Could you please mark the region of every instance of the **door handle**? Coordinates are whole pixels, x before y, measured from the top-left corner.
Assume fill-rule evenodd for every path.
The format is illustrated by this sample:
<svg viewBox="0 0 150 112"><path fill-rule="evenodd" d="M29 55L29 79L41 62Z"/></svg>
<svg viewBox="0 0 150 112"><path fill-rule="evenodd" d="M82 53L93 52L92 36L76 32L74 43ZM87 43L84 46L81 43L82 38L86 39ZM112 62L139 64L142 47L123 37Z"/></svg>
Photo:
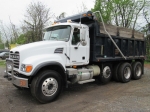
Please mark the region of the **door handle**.
<svg viewBox="0 0 150 112"><path fill-rule="evenodd" d="M78 48L80 44L80 41L75 48L74 46L74 49L78 49Z"/></svg>
<svg viewBox="0 0 150 112"><path fill-rule="evenodd" d="M78 49L78 47L74 47L74 49Z"/></svg>

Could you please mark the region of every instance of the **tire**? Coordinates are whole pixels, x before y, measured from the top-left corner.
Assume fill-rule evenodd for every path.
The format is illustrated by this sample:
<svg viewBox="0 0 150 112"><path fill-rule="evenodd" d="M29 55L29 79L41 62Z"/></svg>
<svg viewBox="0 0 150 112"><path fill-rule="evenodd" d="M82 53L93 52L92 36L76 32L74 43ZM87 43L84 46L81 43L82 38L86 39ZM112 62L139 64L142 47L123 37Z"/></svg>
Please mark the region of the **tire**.
<svg viewBox="0 0 150 112"><path fill-rule="evenodd" d="M122 63L120 67L119 68L118 73L119 81L123 83L126 83L130 81L131 79L131 65L128 63Z"/></svg>
<svg viewBox="0 0 150 112"><path fill-rule="evenodd" d="M31 85L31 93L35 99L36 98L39 102L43 103L46 103L54 101L60 94L62 89L62 81L61 76L56 72L51 70L47 70L45 71L44 71L38 74L38 76L33 79Z"/></svg>
<svg viewBox="0 0 150 112"><path fill-rule="evenodd" d="M119 63L115 65L113 71L113 79L117 82L119 82L118 72L119 66L120 68L121 63Z"/></svg>
<svg viewBox="0 0 150 112"><path fill-rule="evenodd" d="M100 82L103 84L108 84L106 83L110 82L112 75L112 71L110 66L109 65L105 65L103 68L103 70L99 77Z"/></svg>
<svg viewBox="0 0 150 112"><path fill-rule="evenodd" d="M132 66L132 79L137 80L141 78L142 74L142 70L143 66L142 66L141 62L134 62Z"/></svg>

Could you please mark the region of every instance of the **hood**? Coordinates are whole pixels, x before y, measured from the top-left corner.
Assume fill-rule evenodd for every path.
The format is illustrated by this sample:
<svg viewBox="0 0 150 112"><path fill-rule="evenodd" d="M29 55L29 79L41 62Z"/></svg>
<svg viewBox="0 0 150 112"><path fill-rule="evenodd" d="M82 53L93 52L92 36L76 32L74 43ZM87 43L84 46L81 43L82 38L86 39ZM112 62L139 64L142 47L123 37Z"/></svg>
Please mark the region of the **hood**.
<svg viewBox="0 0 150 112"><path fill-rule="evenodd" d="M21 60L27 57L38 55L50 54L54 54L54 51L59 48L65 49L66 47L66 42L62 41L38 41L40 42L36 42L32 43L19 46L11 50L13 52L14 52L18 51L20 55L20 58Z"/></svg>
<svg viewBox="0 0 150 112"><path fill-rule="evenodd" d="M40 42L36 42L23 45L13 48L11 51L17 51L22 52L26 50L33 50L47 48L52 47L56 46L54 47L59 46L63 45L61 46L63 47L64 46L66 42L62 41L38 41Z"/></svg>

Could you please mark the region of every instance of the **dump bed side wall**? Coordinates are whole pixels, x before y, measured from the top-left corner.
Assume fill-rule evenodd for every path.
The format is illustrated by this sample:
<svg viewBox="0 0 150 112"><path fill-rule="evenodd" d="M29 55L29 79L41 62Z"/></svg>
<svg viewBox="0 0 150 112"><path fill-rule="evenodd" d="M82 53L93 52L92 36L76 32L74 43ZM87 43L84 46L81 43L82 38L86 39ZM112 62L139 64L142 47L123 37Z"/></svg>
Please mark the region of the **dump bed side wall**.
<svg viewBox="0 0 150 112"><path fill-rule="evenodd" d="M118 50L114 45L108 36L108 35L100 33L99 26L96 21L91 25L90 26L90 45L90 62L95 62L112 61L121 60L125 60L121 55ZM144 59L146 53L145 50L145 41L144 39L126 38L118 36L112 36L113 39L116 43L120 49L127 59L127 60L140 59Z"/></svg>

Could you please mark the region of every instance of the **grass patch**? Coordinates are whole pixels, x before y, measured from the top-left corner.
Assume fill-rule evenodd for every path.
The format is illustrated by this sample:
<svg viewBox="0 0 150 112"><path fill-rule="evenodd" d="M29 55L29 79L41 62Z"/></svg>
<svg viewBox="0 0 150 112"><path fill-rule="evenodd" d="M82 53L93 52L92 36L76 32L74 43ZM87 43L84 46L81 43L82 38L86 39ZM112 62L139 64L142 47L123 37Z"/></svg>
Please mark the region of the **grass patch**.
<svg viewBox="0 0 150 112"><path fill-rule="evenodd" d="M0 66L4 66L3 67L6 65L6 61L4 60L0 60Z"/></svg>
<svg viewBox="0 0 150 112"><path fill-rule="evenodd" d="M150 64L150 61L145 61L144 64Z"/></svg>

